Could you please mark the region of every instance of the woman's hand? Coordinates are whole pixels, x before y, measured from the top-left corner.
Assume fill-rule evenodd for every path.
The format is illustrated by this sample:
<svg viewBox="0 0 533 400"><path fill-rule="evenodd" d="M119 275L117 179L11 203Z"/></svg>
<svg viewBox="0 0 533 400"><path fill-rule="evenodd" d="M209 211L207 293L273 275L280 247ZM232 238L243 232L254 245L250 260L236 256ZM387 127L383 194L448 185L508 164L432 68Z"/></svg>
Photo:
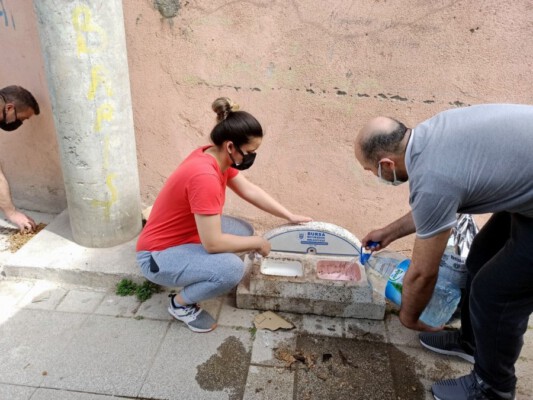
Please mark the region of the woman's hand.
<svg viewBox="0 0 533 400"><path fill-rule="evenodd" d="M300 224L313 221L313 219L309 217L300 215L293 214L291 213L289 217L290 218L287 218L288 221L293 224Z"/></svg>
<svg viewBox="0 0 533 400"><path fill-rule="evenodd" d="M261 256L266 257L267 257L271 250L271 245L269 241L263 238L261 238L262 240L261 245L260 247L256 249L256 252L260 254Z"/></svg>

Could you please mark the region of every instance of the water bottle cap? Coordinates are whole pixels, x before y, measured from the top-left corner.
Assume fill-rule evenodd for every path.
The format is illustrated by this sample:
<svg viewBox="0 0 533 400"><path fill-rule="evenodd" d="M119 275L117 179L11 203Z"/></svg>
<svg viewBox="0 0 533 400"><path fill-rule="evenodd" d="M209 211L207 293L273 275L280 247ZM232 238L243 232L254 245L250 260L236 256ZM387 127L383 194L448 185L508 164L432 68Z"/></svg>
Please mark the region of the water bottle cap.
<svg viewBox="0 0 533 400"><path fill-rule="evenodd" d="M376 246L380 244L380 242L369 241L368 240L367 245L370 249L371 250L367 250L365 247L361 247L360 256L360 262L363 266L365 264L371 256L373 250Z"/></svg>
<svg viewBox="0 0 533 400"><path fill-rule="evenodd" d="M363 266L367 262L371 255L371 252L367 251L366 251L363 249L362 248L360 255L360 262Z"/></svg>

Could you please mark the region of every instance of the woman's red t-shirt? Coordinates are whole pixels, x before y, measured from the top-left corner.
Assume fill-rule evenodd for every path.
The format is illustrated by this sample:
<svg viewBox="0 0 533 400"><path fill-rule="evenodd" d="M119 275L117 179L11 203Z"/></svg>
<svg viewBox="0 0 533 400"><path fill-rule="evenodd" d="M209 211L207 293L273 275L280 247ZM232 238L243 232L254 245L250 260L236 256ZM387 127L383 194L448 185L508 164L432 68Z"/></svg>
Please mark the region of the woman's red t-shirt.
<svg viewBox="0 0 533 400"><path fill-rule="evenodd" d="M229 168L223 173L214 157L204 152L210 145L195 150L181 163L168 179L154 202L148 221L142 231L137 243L136 251L159 251L175 246L188 243L201 243L196 225L194 214L208 215L221 214L225 200L225 193L227 182L239 173L235 168Z"/></svg>

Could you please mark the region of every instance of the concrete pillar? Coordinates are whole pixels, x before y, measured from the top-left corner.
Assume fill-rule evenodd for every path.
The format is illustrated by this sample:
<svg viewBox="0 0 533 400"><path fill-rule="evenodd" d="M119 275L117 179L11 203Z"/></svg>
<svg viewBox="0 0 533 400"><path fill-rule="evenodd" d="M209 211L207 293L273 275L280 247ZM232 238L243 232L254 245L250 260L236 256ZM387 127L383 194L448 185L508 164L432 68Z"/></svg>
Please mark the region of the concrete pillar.
<svg viewBox="0 0 533 400"><path fill-rule="evenodd" d="M88 247L109 247L128 241L137 235L141 228L141 212L136 150L132 113L122 5L121 0L34 0L48 84L59 145L71 227L74 239L78 244Z"/></svg>

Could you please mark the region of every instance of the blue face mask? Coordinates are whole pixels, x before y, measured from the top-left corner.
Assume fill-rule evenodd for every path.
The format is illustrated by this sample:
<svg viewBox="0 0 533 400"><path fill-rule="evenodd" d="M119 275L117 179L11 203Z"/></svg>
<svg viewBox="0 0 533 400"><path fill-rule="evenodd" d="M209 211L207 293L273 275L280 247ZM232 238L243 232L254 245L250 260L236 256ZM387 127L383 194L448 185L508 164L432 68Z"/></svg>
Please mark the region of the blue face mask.
<svg viewBox="0 0 533 400"><path fill-rule="evenodd" d="M381 183L388 185L398 186L399 185L405 182L403 181L398 180L396 174L395 167L393 167L393 181L389 181L385 179L382 177L381 168L381 162L379 162L378 165L378 177Z"/></svg>

